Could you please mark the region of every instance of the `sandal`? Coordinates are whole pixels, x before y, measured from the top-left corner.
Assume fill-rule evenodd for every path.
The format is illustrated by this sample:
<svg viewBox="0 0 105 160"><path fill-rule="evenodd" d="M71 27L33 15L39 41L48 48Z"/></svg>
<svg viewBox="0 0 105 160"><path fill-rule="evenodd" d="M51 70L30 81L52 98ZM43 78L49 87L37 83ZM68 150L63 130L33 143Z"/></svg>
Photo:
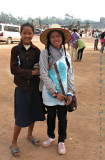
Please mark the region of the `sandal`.
<svg viewBox="0 0 105 160"><path fill-rule="evenodd" d="M20 156L20 153L18 148L12 149L12 146L10 146L10 150L13 156L15 157L19 157ZM17 154L15 153L19 153L19 154Z"/></svg>
<svg viewBox="0 0 105 160"><path fill-rule="evenodd" d="M38 139L32 139L34 140L27 139L31 142L33 142L31 143L35 146L40 146L40 140Z"/></svg>

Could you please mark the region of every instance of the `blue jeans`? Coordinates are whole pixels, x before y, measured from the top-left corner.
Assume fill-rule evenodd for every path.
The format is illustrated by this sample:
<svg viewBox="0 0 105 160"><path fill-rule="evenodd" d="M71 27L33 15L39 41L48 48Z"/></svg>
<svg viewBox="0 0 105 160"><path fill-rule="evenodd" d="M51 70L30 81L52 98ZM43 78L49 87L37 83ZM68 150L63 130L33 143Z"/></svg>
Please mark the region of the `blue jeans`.
<svg viewBox="0 0 105 160"><path fill-rule="evenodd" d="M100 52L102 52L103 53L105 45L105 42L102 42L102 46L100 50Z"/></svg>

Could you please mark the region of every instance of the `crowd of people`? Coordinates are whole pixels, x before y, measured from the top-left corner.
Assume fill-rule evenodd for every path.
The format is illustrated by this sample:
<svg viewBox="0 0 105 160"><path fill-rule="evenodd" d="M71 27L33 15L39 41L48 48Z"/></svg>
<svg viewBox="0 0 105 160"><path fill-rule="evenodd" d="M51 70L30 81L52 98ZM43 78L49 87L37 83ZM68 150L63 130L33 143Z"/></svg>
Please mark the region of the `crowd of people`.
<svg viewBox="0 0 105 160"><path fill-rule="evenodd" d="M94 31L93 36L95 40L94 41L94 50L98 50L98 45L100 39L101 46L101 49L99 50L102 54L103 53L105 45L105 30L104 32L100 31L98 29Z"/></svg>
<svg viewBox="0 0 105 160"><path fill-rule="evenodd" d="M84 31L76 28L73 29L69 28L69 30L72 36L72 38L68 43L68 50L72 49L71 50L70 53L72 61L73 59L73 52L75 52L75 57L74 61L80 61L82 60L83 52L86 46L82 38L82 34L84 33L86 38L87 36L87 30ZM101 31L97 29L96 30L94 29L88 33L88 36L90 36L94 38L94 50L98 51L98 49L101 53L103 53L105 45L105 31ZM101 44L101 49L99 50L98 48L99 40Z"/></svg>

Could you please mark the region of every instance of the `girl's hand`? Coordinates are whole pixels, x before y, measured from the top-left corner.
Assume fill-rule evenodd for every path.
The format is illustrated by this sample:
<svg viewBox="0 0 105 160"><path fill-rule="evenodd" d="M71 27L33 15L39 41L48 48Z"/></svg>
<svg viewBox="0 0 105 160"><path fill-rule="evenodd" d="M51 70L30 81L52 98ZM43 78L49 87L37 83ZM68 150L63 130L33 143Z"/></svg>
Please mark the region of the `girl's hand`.
<svg viewBox="0 0 105 160"><path fill-rule="evenodd" d="M70 104L72 101L72 96L70 97L71 96L67 96L67 101L65 103L66 106Z"/></svg>
<svg viewBox="0 0 105 160"><path fill-rule="evenodd" d="M57 93L57 97L56 98L60 101L62 102L63 101L66 99L66 95L65 97L62 93Z"/></svg>
<svg viewBox="0 0 105 160"><path fill-rule="evenodd" d="M40 75L40 71L38 66L38 68L34 70L32 70L32 75Z"/></svg>

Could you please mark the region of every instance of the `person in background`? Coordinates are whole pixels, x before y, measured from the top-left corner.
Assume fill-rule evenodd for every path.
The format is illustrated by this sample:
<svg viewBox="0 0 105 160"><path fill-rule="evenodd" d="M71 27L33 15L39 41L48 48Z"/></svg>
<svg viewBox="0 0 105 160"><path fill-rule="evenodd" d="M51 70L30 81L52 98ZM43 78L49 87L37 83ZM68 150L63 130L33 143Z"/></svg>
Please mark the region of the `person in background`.
<svg viewBox="0 0 105 160"><path fill-rule="evenodd" d="M94 34L94 28L92 31L92 38Z"/></svg>
<svg viewBox="0 0 105 160"><path fill-rule="evenodd" d="M68 50L70 50L70 45L71 41L69 41L68 44ZM68 31L72 34L72 29L70 27Z"/></svg>
<svg viewBox="0 0 105 160"><path fill-rule="evenodd" d="M77 42L78 48L78 53L77 60L80 61L82 60L83 53L85 46L86 48L85 44L81 38L78 38Z"/></svg>
<svg viewBox="0 0 105 160"><path fill-rule="evenodd" d="M93 37L95 38L94 45L94 50L98 50L98 45L99 37L99 33L97 29L94 33Z"/></svg>
<svg viewBox="0 0 105 160"><path fill-rule="evenodd" d="M39 65L38 67L39 61L40 52L39 48L34 45L33 45L31 41L34 35L34 29L33 25L27 22L21 25L20 36L21 34L21 41L18 46L14 46L11 51L11 59L10 66L11 72L14 76L14 82L16 86L15 91L15 95L14 99L15 105L15 123L13 136L11 145L10 146L10 150L12 154L15 158L20 156L20 152L18 147L17 144L18 137L22 128L24 127L28 127L27 139L34 145L39 147L40 143L39 139L34 138L33 134L34 122L39 121L44 121L45 119L44 113L42 107L41 100L39 92L39 80L40 82L39 75Z"/></svg>
<svg viewBox="0 0 105 160"><path fill-rule="evenodd" d="M105 45L105 31L100 34L101 47L100 52L103 53Z"/></svg>
<svg viewBox="0 0 105 160"><path fill-rule="evenodd" d="M82 30L80 30L80 36L82 39L82 35L84 31Z"/></svg>
<svg viewBox="0 0 105 160"><path fill-rule="evenodd" d="M89 34L89 36L92 36L92 31L90 29Z"/></svg>
<svg viewBox="0 0 105 160"><path fill-rule="evenodd" d="M46 45L46 49L43 50L40 55L40 71L41 77L44 83L42 90L43 103L47 106L47 134L48 136L43 143L43 147L48 147L55 139L55 129L56 115L57 113L58 121L58 153L60 154L64 154L66 153L65 140L67 136L66 129L67 131L67 107L65 107L71 103L73 94L75 94L74 79L74 74L73 69L71 63L71 58L69 54L66 50L65 48L65 44L71 39L71 35L69 31L61 28L59 24L52 24L49 29L46 30L41 34L40 39L42 43ZM66 95L65 97L62 92L60 86L55 69L54 63L55 64L56 63L61 79Z"/></svg>
<svg viewBox="0 0 105 160"><path fill-rule="evenodd" d="M77 61L77 47L78 49L77 43L77 39L81 36L77 33L77 29L73 29L71 43L70 42L71 48L71 60L73 60L73 53L75 49L75 61Z"/></svg>
<svg viewBox="0 0 105 160"><path fill-rule="evenodd" d="M85 37L87 37L87 29L85 29Z"/></svg>

